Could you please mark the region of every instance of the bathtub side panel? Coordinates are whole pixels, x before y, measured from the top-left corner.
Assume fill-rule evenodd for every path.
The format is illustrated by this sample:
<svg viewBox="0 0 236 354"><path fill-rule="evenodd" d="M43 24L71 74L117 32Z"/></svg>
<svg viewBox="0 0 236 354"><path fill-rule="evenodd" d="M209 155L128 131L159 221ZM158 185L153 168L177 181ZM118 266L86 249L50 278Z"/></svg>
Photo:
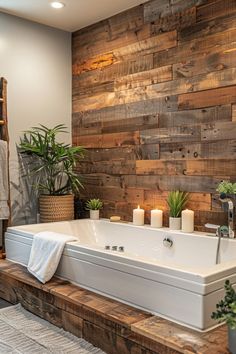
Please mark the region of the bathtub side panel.
<svg viewBox="0 0 236 354"><path fill-rule="evenodd" d="M151 281L147 279L99 265L70 257L64 256L61 261L57 271L58 275L75 282L81 286L129 304L173 320L200 329L204 327L202 314L203 300L202 296L191 292L162 283Z"/></svg>

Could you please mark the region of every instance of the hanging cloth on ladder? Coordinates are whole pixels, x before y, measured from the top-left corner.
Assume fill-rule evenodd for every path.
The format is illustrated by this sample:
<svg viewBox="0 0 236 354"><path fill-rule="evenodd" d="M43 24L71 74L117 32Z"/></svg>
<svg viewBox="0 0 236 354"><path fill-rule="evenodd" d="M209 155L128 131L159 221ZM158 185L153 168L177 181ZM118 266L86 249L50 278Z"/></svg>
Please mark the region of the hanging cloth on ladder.
<svg viewBox="0 0 236 354"><path fill-rule="evenodd" d="M8 194L9 196L8 176L8 171L7 146L7 142L3 140L0 140L0 220L8 219L9 217Z"/></svg>

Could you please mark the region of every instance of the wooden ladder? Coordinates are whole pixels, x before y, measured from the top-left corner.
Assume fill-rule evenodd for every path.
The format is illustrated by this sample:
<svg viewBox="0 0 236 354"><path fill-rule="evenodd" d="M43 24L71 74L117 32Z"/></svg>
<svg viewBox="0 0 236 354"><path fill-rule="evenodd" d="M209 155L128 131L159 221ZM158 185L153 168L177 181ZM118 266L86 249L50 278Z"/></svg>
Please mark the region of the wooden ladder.
<svg viewBox="0 0 236 354"><path fill-rule="evenodd" d="M8 188L9 192L8 199L9 210L11 210L10 205L10 190L9 169L9 136L8 129L7 108L7 80L1 77L0 82L0 139L3 140L7 141L8 149L7 161L8 171ZM3 220L2 223L2 246L0 250L0 259L6 258L5 257L5 233L7 228L10 224L11 220L11 215L10 215L8 220Z"/></svg>

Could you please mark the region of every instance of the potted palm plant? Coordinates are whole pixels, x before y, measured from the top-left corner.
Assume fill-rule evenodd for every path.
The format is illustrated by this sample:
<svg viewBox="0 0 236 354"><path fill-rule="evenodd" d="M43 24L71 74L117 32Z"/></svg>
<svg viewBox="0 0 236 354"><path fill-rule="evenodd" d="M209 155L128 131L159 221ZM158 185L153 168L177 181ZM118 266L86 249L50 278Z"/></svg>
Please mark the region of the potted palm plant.
<svg viewBox="0 0 236 354"><path fill-rule="evenodd" d="M236 354L236 293L229 280L226 280L224 286L226 294L225 295L224 299L221 300L216 306L216 311L212 313L212 319L214 319L220 322L226 322L226 323L228 327L228 345L229 349L232 354Z"/></svg>
<svg viewBox="0 0 236 354"><path fill-rule="evenodd" d="M181 228L181 213L185 206L187 202L189 197L188 193L180 191L176 190L178 191L173 191L169 192L167 199L167 201L169 208L170 212L169 223L169 228L172 230L180 230Z"/></svg>
<svg viewBox="0 0 236 354"><path fill-rule="evenodd" d="M55 221L70 220L74 218L74 193L78 193L82 185L80 178L74 171L77 162L83 157L85 150L81 147L73 147L68 144L56 141L58 134L66 132L66 128L62 123L52 128L48 128L43 125L31 128L31 130L25 132L23 138L21 138L18 148L21 156L26 158L33 184L39 195L39 209L41 222L50 222Z"/></svg>
<svg viewBox="0 0 236 354"><path fill-rule="evenodd" d="M94 220L98 220L99 219L99 215L100 209L102 209L103 204L101 200L99 199L91 199L87 201L86 205L86 209L90 211L90 219Z"/></svg>

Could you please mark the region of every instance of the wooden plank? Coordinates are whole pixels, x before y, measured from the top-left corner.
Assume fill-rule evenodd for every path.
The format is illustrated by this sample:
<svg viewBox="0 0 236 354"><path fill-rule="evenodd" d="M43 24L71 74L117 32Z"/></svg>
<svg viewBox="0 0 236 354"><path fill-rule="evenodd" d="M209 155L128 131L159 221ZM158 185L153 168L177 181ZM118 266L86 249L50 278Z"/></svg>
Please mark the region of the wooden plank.
<svg viewBox="0 0 236 354"><path fill-rule="evenodd" d="M94 58L90 58L87 60L83 61L83 63L81 64L74 64L72 68L72 71L73 75L78 75L84 72L92 70L100 69L104 67L109 66L113 64L115 60L113 53L105 53L107 54L100 55Z"/></svg>
<svg viewBox="0 0 236 354"><path fill-rule="evenodd" d="M126 188L125 191L125 198L126 202L132 201L132 203L135 203L140 205L144 203L144 189L130 188Z"/></svg>
<svg viewBox="0 0 236 354"><path fill-rule="evenodd" d="M162 16L163 17L170 14L171 12L170 0L155 0L150 2L149 2L146 4L144 4L144 22L147 23L154 21L160 17Z"/></svg>
<svg viewBox="0 0 236 354"><path fill-rule="evenodd" d="M112 201L116 202L119 201L124 201L125 199L125 190L120 188L102 186L94 186L94 188L93 188L90 186L88 191L90 199L91 198L100 198L101 200Z"/></svg>
<svg viewBox="0 0 236 354"><path fill-rule="evenodd" d="M118 147L125 146L134 145L139 143L139 132L125 132L119 133L103 134L93 135L74 137L73 141L73 145L77 145L79 144L84 147L87 148L101 148Z"/></svg>
<svg viewBox="0 0 236 354"><path fill-rule="evenodd" d="M186 333L184 327L179 326L177 332L175 328L173 328L171 323L167 324L169 336L172 338L172 349L184 353L184 351L189 354L193 351L188 349L182 349L185 348L191 348L194 342L194 349L196 353L209 354L226 354L228 351L227 346L222 342L221 337L226 335L225 328L218 327L215 332L210 331L208 335L211 337L211 343L210 347L208 347L206 338L204 334L199 334L202 340L198 341L197 338L197 332L190 329L186 329L188 335L184 334ZM164 323L167 321L163 319L159 321L156 320L156 318L152 318L133 325L132 328L133 330L141 335L145 335L154 340L161 337L162 344L166 343L168 337L163 337L161 333L165 327ZM189 344L186 345L182 342L183 340L188 342ZM199 266L201 266L201 257L199 260Z"/></svg>
<svg viewBox="0 0 236 354"><path fill-rule="evenodd" d="M112 41L104 42L94 45L94 41L86 46L82 47L83 48L73 45L73 65L83 63L85 59L92 58L99 57L103 54L113 53L114 57L118 59L127 59L127 56L132 57L137 54L141 54L144 55L156 52L176 46L177 42L177 34L175 30L161 34L159 34L156 36L150 37L150 32L144 26L143 31L136 31L126 32L123 37Z"/></svg>
<svg viewBox="0 0 236 354"><path fill-rule="evenodd" d="M101 42L109 40L108 22L106 20L102 20L104 21L101 21L74 32L73 31L72 38L72 42L73 50L76 45L85 46L89 43L91 43L96 38L97 43L98 42L102 41Z"/></svg>
<svg viewBox="0 0 236 354"><path fill-rule="evenodd" d="M112 155L110 153L110 160L106 161L93 162L87 163L89 162L80 162L80 163L77 168L76 171L81 174L97 173L114 174L114 175L121 174L134 174L135 172L135 162L136 161L127 159L128 160L114 160L112 159Z"/></svg>
<svg viewBox="0 0 236 354"><path fill-rule="evenodd" d="M133 7L127 10L117 14L107 19L109 26L109 35L111 40L117 38L120 34L122 38L124 34L128 31L136 30L137 28L140 29L143 25L144 21L143 16L143 5L138 5L140 6Z"/></svg>
<svg viewBox="0 0 236 354"><path fill-rule="evenodd" d="M209 220L211 220L211 222L217 225L227 225L227 213L222 212L218 211L196 211L195 214L195 222L197 226L198 224L198 230L201 231L205 232L209 232L209 229L207 229L203 226L208 223L209 223Z"/></svg>
<svg viewBox="0 0 236 354"><path fill-rule="evenodd" d="M133 118L108 121L102 122L102 126L101 131L103 133L107 133L127 131L131 131L135 130L144 129L154 128L158 127L159 115L157 114L155 115L146 115L139 117L135 117Z"/></svg>
<svg viewBox="0 0 236 354"><path fill-rule="evenodd" d="M143 354L141 353L149 354L162 353L164 354L166 349L161 345L157 346L158 353L139 346L135 343L128 339L124 340L124 338L120 336L116 336L112 335L109 330L106 330L89 322L85 321L84 326L84 330L83 335L85 339L94 345L102 349L105 353L120 354L128 354L132 353L137 354ZM181 353L171 349L168 349L168 354L179 354Z"/></svg>
<svg viewBox="0 0 236 354"><path fill-rule="evenodd" d="M153 54L149 54L119 62L115 62L112 66L103 67L103 70L95 70L87 72L84 72L79 75L73 75L73 89L81 89L89 87L96 85L100 85L108 82L113 81L118 78L136 73L153 69Z"/></svg>
<svg viewBox="0 0 236 354"><path fill-rule="evenodd" d="M173 65L173 78L176 79L186 77L190 77L202 74L210 73L216 71L220 71L231 68L235 67L236 55L236 46L234 50L229 50L231 51L223 50L220 48L218 52L211 53L205 56L196 56L188 60L185 59L181 62Z"/></svg>
<svg viewBox="0 0 236 354"><path fill-rule="evenodd" d="M111 148L95 149L87 149L85 159L84 157L83 161L88 162L92 162L109 161L110 159L119 161L122 160L135 160L136 156L136 150L139 148L136 146L130 146L126 147Z"/></svg>
<svg viewBox="0 0 236 354"><path fill-rule="evenodd" d="M83 46L95 39L98 41L105 41L117 36L118 34L122 34L128 30L133 30L143 25L143 8L141 4L141 6L137 6L117 14L105 20L96 23L81 29L77 31L73 32L73 38L82 46Z"/></svg>
<svg viewBox="0 0 236 354"><path fill-rule="evenodd" d="M156 21L160 18L163 18L168 17L172 15L178 16L179 13L183 12L188 9L206 2L206 0L177 0L179 1L173 0L154 0L144 4L144 22L146 23ZM170 22L173 21L172 17L170 21Z"/></svg>
<svg viewBox="0 0 236 354"><path fill-rule="evenodd" d="M187 59L188 61L192 57L196 55L200 56L201 55L206 55L212 53L212 51L219 50L219 46L223 46L229 49L232 47L235 48L235 43L236 29L234 28L229 30L223 31L219 33L201 37L196 39L192 43L191 41L187 41L183 43L179 43L177 48L171 48L167 51L158 52L154 54L154 68L166 65L169 65L180 62Z"/></svg>
<svg viewBox="0 0 236 354"><path fill-rule="evenodd" d="M94 174L85 174L81 177L83 178L82 180L90 189L90 186L101 186L118 187L122 187L122 182L123 184L122 178L119 176L108 174L101 174L98 173Z"/></svg>
<svg viewBox="0 0 236 354"><path fill-rule="evenodd" d="M151 160L159 159L160 157L159 144L143 144L145 145L140 145L136 153L136 157L137 159L146 160L152 159Z"/></svg>
<svg viewBox="0 0 236 354"><path fill-rule="evenodd" d="M77 88L73 89L73 91L72 100L75 101L78 99L83 99L90 96L102 94L107 93L113 93L114 89L114 83L115 82L112 81L108 82L92 86L84 88Z"/></svg>
<svg viewBox="0 0 236 354"><path fill-rule="evenodd" d="M124 175L122 178L124 187L141 188L149 190L164 191L176 190L176 189L189 192L204 193L215 193L216 188L222 180L222 178L203 176L172 176L164 175L160 176L140 175ZM225 176L225 180L230 177Z"/></svg>
<svg viewBox="0 0 236 354"><path fill-rule="evenodd" d="M168 191L155 191L145 190L144 195L144 205L150 209L157 208L165 211L169 209L167 203ZM195 211L196 210L210 211L211 209L211 194L201 193L190 193L189 196L189 200L186 206L188 208Z"/></svg>
<svg viewBox="0 0 236 354"><path fill-rule="evenodd" d="M174 31L172 31L157 35L141 41L119 48L113 50L113 53L117 59L125 59L130 58L135 55L145 55L162 51L169 48L176 47L177 43L177 33L175 29Z"/></svg>
<svg viewBox="0 0 236 354"><path fill-rule="evenodd" d="M232 158L236 158L236 140L224 140L212 141L208 140L208 141L201 143L201 151L200 156L203 158L225 158L229 157Z"/></svg>
<svg viewBox="0 0 236 354"><path fill-rule="evenodd" d="M169 31L176 29L176 30L180 30L186 28L188 28L196 23L196 7L191 7L193 8L187 8L187 9L180 12L174 13L170 13L169 15L162 17L162 16L155 20L156 21L151 21L151 35L156 35L159 33L161 33Z"/></svg>
<svg viewBox="0 0 236 354"><path fill-rule="evenodd" d="M116 80L115 81L115 91L126 90L136 88L142 86L146 86L158 83L167 81L172 80L172 67L173 66L170 65L158 68L157 68L147 71L137 73L122 77Z"/></svg>
<svg viewBox="0 0 236 354"><path fill-rule="evenodd" d="M231 121L231 104L201 109L181 111L175 112L163 112L159 114L159 128L166 128L179 126L190 125L196 125L200 123L209 123L220 120L223 121Z"/></svg>
<svg viewBox="0 0 236 354"><path fill-rule="evenodd" d="M235 14L233 13L223 17L215 18L214 19L202 22L198 22L194 24L187 28L180 29L178 34L178 38L180 43L184 41L191 41L201 37L218 33L229 30L233 28L235 28Z"/></svg>
<svg viewBox="0 0 236 354"><path fill-rule="evenodd" d="M200 142L199 143L191 142L180 142L178 143L161 143L160 146L160 159L165 159L169 160L174 159L172 160L179 159L194 159L202 157L202 146Z"/></svg>
<svg viewBox="0 0 236 354"><path fill-rule="evenodd" d="M140 134L141 144L145 144L166 143L176 142L191 141L200 141L201 131L201 130L200 126L178 126L176 127L152 129L150 129L141 131Z"/></svg>
<svg viewBox="0 0 236 354"><path fill-rule="evenodd" d="M123 117L124 118L141 116L145 115L154 114L164 111L177 111L177 95L173 96L168 96L162 97L158 99L153 99L149 100L147 99L140 101L135 102L131 102L129 105L125 104L121 104L117 105L104 107L99 109L96 108L96 106L100 106L94 98L94 108L83 111L82 110L80 105L77 101L73 103L73 118L81 118L82 115L86 119L93 117L92 120L98 120L99 118L103 120L110 120L119 118ZM84 105L87 109L86 100L84 100ZM76 113L80 113L77 116Z"/></svg>
<svg viewBox="0 0 236 354"><path fill-rule="evenodd" d="M143 160L148 159L159 159L159 144L149 144L147 145L136 145L125 147L113 148L87 149L86 154L82 162L86 162L91 163L91 162L110 161L123 161L141 159Z"/></svg>
<svg viewBox="0 0 236 354"><path fill-rule="evenodd" d="M72 37L73 59L74 63L79 60L111 51L115 48L123 47L125 45L129 45L143 39L147 39L149 36L149 26L143 25L142 5L124 13L124 19L122 13L114 16L110 18L99 23L86 28L84 31L75 32ZM105 33L101 33L103 29ZM120 26L117 26L118 22Z"/></svg>
<svg viewBox="0 0 236 354"><path fill-rule="evenodd" d="M236 122L236 104L232 105L232 121L235 122Z"/></svg>
<svg viewBox="0 0 236 354"><path fill-rule="evenodd" d="M205 90L230 85L236 85L236 68L230 68L225 70L192 77L191 78L187 78L155 84L145 86L145 80L134 84L134 88L114 92L106 92L84 98L77 98L75 102L76 107L79 107L80 111L103 108L104 107L125 104L146 99L153 99L163 97L170 95L174 92L177 94L182 94L186 92L191 92ZM116 90L120 86L116 86ZM224 103L230 103L229 101Z"/></svg>
<svg viewBox="0 0 236 354"><path fill-rule="evenodd" d="M213 18L220 17L226 15L231 14L236 12L236 4L234 0L218 0L213 3L207 4L204 5L197 8L197 21L205 21Z"/></svg>
<svg viewBox="0 0 236 354"><path fill-rule="evenodd" d="M178 103L179 109L191 109L207 107L218 105L228 104L232 103L236 103L236 86L230 86L228 87L218 88L210 90L206 90L201 92L186 93L186 94L179 95L178 99Z"/></svg>
<svg viewBox="0 0 236 354"><path fill-rule="evenodd" d="M180 143L160 143L160 159L172 160L179 159L192 159L203 158L207 159L220 158L225 158L229 157L232 158L236 158L236 140L221 140L217 141L211 141L195 143L187 142L189 143L178 142ZM222 150L222 145L224 147Z"/></svg>
<svg viewBox="0 0 236 354"><path fill-rule="evenodd" d="M207 74L195 76L193 77L180 79L163 83L157 84L147 87L147 95L151 100L155 95L159 97L163 95L170 95L174 90L176 94L181 94L187 92L191 92L217 88L224 86L232 85L236 84L236 79L234 80L235 75L236 77L236 68L231 68L220 71L212 72Z"/></svg>
<svg viewBox="0 0 236 354"><path fill-rule="evenodd" d="M125 132L142 129L154 128L158 127L158 114L154 115L146 115L138 117L131 117L127 119L108 120L102 121L102 120L93 122L89 119L85 119L81 118L76 120L73 125L73 130L72 134L77 136L84 135L89 135L105 133L112 133Z"/></svg>
<svg viewBox="0 0 236 354"><path fill-rule="evenodd" d="M202 126L201 137L203 141L216 140L224 140L235 139L236 135L236 122L217 122L213 124L207 124Z"/></svg>
<svg viewBox="0 0 236 354"><path fill-rule="evenodd" d="M126 202L126 203L132 200L132 202L138 204L142 204L144 199L144 191L142 188L136 189L138 188L126 188L120 189L122 188L106 187L94 186L93 188L89 187L88 193L89 197L99 198L103 200L106 203L113 202L115 203ZM115 214L112 211L110 215ZM119 210L117 210L118 216L119 214ZM85 195L86 193L86 188L85 190ZM110 205L109 203L109 207L110 209ZM108 211L109 213L109 208Z"/></svg>
<svg viewBox="0 0 236 354"><path fill-rule="evenodd" d="M193 160L187 159L183 159L179 160L136 160L136 175L166 175L170 176L174 175L199 176L217 176L221 177L223 172L224 175L236 176L236 159L197 159Z"/></svg>

